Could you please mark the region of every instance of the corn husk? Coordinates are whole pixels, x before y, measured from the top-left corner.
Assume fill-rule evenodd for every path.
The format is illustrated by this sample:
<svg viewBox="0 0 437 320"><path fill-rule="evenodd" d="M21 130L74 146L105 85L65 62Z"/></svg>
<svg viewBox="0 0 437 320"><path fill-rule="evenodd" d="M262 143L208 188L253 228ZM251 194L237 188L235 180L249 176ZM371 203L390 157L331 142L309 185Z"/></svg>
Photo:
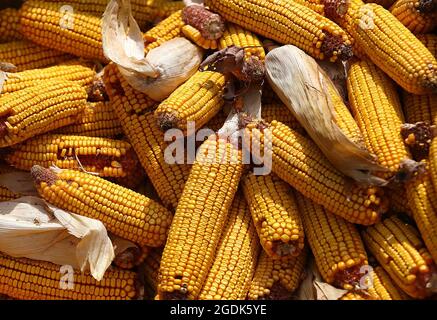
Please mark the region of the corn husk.
<svg viewBox="0 0 437 320"><path fill-rule="evenodd" d="M8 74L5 72L4 71L0 71L0 94L2 93L4 84L8 78Z"/></svg>
<svg viewBox="0 0 437 320"><path fill-rule="evenodd" d="M15 200L0 203L0 251L14 257L24 257L36 260L48 261L60 265L69 265L78 270L90 270L92 276L97 280L101 280L115 256L113 245L103 224L99 221L65 211L47 203L40 198L26 196Z"/></svg>
<svg viewBox="0 0 437 320"><path fill-rule="evenodd" d="M344 134L335 122L335 111L330 98L327 89L331 81L324 71L320 68L314 59L293 45L285 45L272 50L267 54L265 63L268 81L275 92L287 106L334 167L344 174L363 184L386 185L386 181L373 175L370 171L385 171L386 169L378 165L375 157L352 141Z"/></svg>
<svg viewBox="0 0 437 320"><path fill-rule="evenodd" d="M108 5L103 16L102 25L102 37L104 53L107 58L116 64L127 82L134 88L144 93L156 101L161 101L168 97L176 88L190 78L197 70L201 62L203 55L202 49L184 38L180 37L167 41L160 46L149 51L145 57L144 39L139 27L132 15L129 0L111 0Z"/></svg>

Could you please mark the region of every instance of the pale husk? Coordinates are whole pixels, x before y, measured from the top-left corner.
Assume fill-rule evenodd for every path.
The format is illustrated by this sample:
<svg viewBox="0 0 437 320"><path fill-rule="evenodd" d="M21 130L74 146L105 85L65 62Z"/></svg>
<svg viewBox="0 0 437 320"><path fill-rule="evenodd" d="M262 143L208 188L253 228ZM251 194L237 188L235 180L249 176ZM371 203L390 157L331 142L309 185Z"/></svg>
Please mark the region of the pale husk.
<svg viewBox="0 0 437 320"><path fill-rule="evenodd" d="M286 45L272 50L267 54L265 63L268 81L276 93L291 111L335 168L344 174L363 184L384 185L386 181L371 174L371 171L383 171L386 169L377 165L376 158L367 151L349 139L341 130L335 122L335 112L327 90L330 80L314 59L293 45Z"/></svg>
<svg viewBox="0 0 437 320"><path fill-rule="evenodd" d="M68 212L49 204L40 198L27 196L11 201L0 203L0 251L14 257L24 257L36 260L48 261L60 265L69 265L78 270L90 270L92 276L97 280L101 280L115 256L114 249L105 227L100 221Z"/></svg>
<svg viewBox="0 0 437 320"><path fill-rule="evenodd" d="M143 36L132 14L129 0L111 0L107 6L102 21L102 36L104 53L107 58L116 64L126 80L131 86L147 95L155 101L161 101L168 97L176 88L190 78L197 70L201 62L203 54L202 49L184 38L175 38L164 43L160 46L149 51L146 57Z"/></svg>
<svg viewBox="0 0 437 320"><path fill-rule="evenodd" d="M2 93L4 84L8 78L8 74L5 72L4 71L0 71L0 94Z"/></svg>

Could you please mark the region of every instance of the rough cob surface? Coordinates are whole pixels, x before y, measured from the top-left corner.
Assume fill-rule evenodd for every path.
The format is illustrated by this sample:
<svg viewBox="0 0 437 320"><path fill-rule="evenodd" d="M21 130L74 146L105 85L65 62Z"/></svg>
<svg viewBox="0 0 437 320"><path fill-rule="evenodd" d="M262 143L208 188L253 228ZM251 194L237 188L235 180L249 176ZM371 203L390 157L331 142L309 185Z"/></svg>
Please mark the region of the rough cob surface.
<svg viewBox="0 0 437 320"><path fill-rule="evenodd" d="M396 217L392 216L377 224L363 230L362 235L367 248L371 252L397 285L409 295L415 298L424 298L430 295L431 285L432 278L436 276L436 267L428 251L425 247L416 229L410 225L406 224Z"/></svg>
<svg viewBox="0 0 437 320"><path fill-rule="evenodd" d="M156 103L146 96L130 87L118 71L115 65L109 65L105 70L105 74L104 78L113 109L120 121L124 131L136 152L141 163L149 178L157 192L164 206L169 207L176 208L190 170L191 166L184 164L171 164L166 160L165 151L168 146L168 142L164 141L164 135L157 125L152 106Z"/></svg>
<svg viewBox="0 0 437 320"><path fill-rule="evenodd" d="M250 212L243 196L237 193L229 211L229 215L222 233L212 266L209 272L199 296L200 300L244 300L248 292L251 281L254 274L257 260L260 249L259 242L252 220Z"/></svg>
<svg viewBox="0 0 437 320"><path fill-rule="evenodd" d="M76 61L71 61L63 64L45 68L30 70L9 74L1 90L2 95L11 93L33 86L40 85L49 80L68 80L76 83L86 88L91 84L96 73L94 69L87 64Z"/></svg>
<svg viewBox="0 0 437 320"><path fill-rule="evenodd" d="M362 268L368 264L366 252L358 231L354 225L326 211L320 206L299 194L295 194L300 208L306 236L315 258L318 269L325 281L339 288L350 290L355 288L359 288L361 279L365 273Z"/></svg>
<svg viewBox="0 0 437 320"><path fill-rule="evenodd" d="M142 195L93 175L71 170L62 170L58 172L38 166L33 166L31 172L40 195L49 202L63 209L101 221L109 231L120 237L124 238L143 246L159 247L165 243L168 230L172 220L172 214L158 203Z"/></svg>
<svg viewBox="0 0 437 320"><path fill-rule="evenodd" d="M437 5L431 0L397 0L390 8L390 12L404 25L412 32L415 34L425 33L433 31L437 24Z"/></svg>
<svg viewBox="0 0 437 320"><path fill-rule="evenodd" d="M176 128L182 130L186 135L189 122L194 122L195 128L200 128L216 115L224 103L223 95L223 91L225 84L225 77L222 73L209 71L198 71L186 82L179 87L165 100L156 108L155 115L160 129L165 132L170 129Z"/></svg>
<svg viewBox="0 0 437 320"><path fill-rule="evenodd" d="M252 216L262 246L269 256L273 258L281 258L295 256L299 255L304 246L304 235L303 228L298 208L293 194L289 185L272 174L259 176L249 173L242 180L242 188Z"/></svg>
<svg viewBox="0 0 437 320"><path fill-rule="evenodd" d="M6 95L0 97L0 147L4 147L19 143L36 135L44 133L75 122L75 117L85 108L87 95L85 89L79 85L69 81L47 81L38 85L31 87Z"/></svg>
<svg viewBox="0 0 437 320"><path fill-rule="evenodd" d="M304 249L299 256L286 259L273 259L266 254L266 252L262 251L259 257L256 268L255 274L252 280L247 298L250 300L287 300L291 299L292 295L299 286L302 280L307 257L307 253Z"/></svg>
<svg viewBox="0 0 437 320"><path fill-rule="evenodd" d="M388 169L388 172L378 173L383 179L388 179L394 176L399 170L402 163L411 158L409 151L403 140L400 130L403 123L405 122L400 101L394 83L375 65L371 62L362 60L352 62L348 71L347 84L349 100L355 117L363 135L366 148L377 157L378 164Z"/></svg>
<svg viewBox="0 0 437 320"><path fill-rule="evenodd" d="M159 273L160 277L158 288L159 299L197 299L210 269L214 261L214 255L235 194L242 174L243 168L240 152L232 145L226 141L214 136L212 136L200 146L175 214L164 250Z"/></svg>
<svg viewBox="0 0 437 320"><path fill-rule="evenodd" d="M71 274L71 283L69 282L70 276L63 271L60 266L47 262L32 260L24 258L13 258L0 253L0 293L5 294L13 298L27 300L128 300L135 299L137 295L136 280L136 273L125 270L111 269L106 272L104 278L100 281L95 280L88 272L82 273L75 271Z"/></svg>
<svg viewBox="0 0 437 320"><path fill-rule="evenodd" d="M20 22L20 18L19 11L13 8L8 8L0 10L0 43L5 42L22 39L22 36L19 31Z"/></svg>
<svg viewBox="0 0 437 320"><path fill-rule="evenodd" d="M99 102L88 102L83 112L78 117L75 123L61 128L56 131L59 133L92 137L103 137L110 138L118 136L122 134L123 130L120 122L111 106L110 102L103 101Z"/></svg>
<svg viewBox="0 0 437 320"><path fill-rule="evenodd" d="M57 64L64 61L71 60L72 56L59 51L37 45L29 41L23 40L8 42L9 43L0 44L0 61L13 64L16 68L14 68L14 72L18 72L26 70L41 68Z"/></svg>
<svg viewBox="0 0 437 320"><path fill-rule="evenodd" d="M284 0L271 1L255 0L207 0L204 4L214 11L218 13L227 20L255 33L284 44L292 44L297 46L312 56L318 59L327 59L334 61L338 59L345 60L351 57L351 42L346 33L338 25L307 7L297 3Z"/></svg>
<svg viewBox="0 0 437 320"><path fill-rule="evenodd" d="M20 31L26 38L38 44L64 52L88 59L94 59L103 62L108 62L103 53L101 21L101 18L94 16L74 11L70 12L63 10L63 3L54 3L36 0L27 0L20 9Z"/></svg>
<svg viewBox="0 0 437 320"><path fill-rule="evenodd" d="M335 19L354 39L359 48L380 68L402 87L409 92L417 94L423 94L436 92L437 88L437 61L421 42L400 22L388 11L379 5L371 3L364 4L361 0L351 0L347 11L345 15Z"/></svg>
<svg viewBox="0 0 437 320"><path fill-rule="evenodd" d="M13 146L11 151L6 157L6 161L11 165L22 170L30 170L33 165L39 165L43 167L48 168L53 165L61 169L81 170L87 172L95 174L102 177L125 177L129 175L137 175L136 168L138 160L130 144L126 141L97 137L51 134L46 134L28 140L21 144Z"/></svg>
<svg viewBox="0 0 437 320"><path fill-rule="evenodd" d="M271 142L272 171L289 184L304 195L324 207L329 211L353 223L368 225L373 224L378 221L381 214L387 211L388 202L384 197L381 189L374 187L358 188L347 184L346 178L331 165L313 141L277 121L272 121L270 125L251 122L246 128L247 141L251 141L258 150L264 150Z"/></svg>

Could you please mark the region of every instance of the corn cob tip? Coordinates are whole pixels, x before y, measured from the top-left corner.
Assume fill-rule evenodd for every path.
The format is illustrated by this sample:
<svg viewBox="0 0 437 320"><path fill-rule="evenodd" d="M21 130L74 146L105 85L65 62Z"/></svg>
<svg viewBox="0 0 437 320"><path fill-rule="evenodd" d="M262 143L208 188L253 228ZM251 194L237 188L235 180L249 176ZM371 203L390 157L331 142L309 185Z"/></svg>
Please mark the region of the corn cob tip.
<svg viewBox="0 0 437 320"><path fill-rule="evenodd" d="M176 128L178 125L178 116L173 112L162 112L157 115L157 123L159 128L164 132L173 128Z"/></svg>
<svg viewBox="0 0 437 320"><path fill-rule="evenodd" d="M346 61L353 57L353 50L351 45L345 43L342 37L337 35L333 35L323 30L325 37L323 41L322 45L320 49L328 58L330 58L336 55L343 61Z"/></svg>
<svg viewBox="0 0 437 320"><path fill-rule="evenodd" d="M432 13L437 11L437 1L435 0L419 0L418 2L417 10L422 13L427 14Z"/></svg>
<svg viewBox="0 0 437 320"><path fill-rule="evenodd" d="M184 8L182 12L182 16L183 22L199 30L203 38L210 40L216 40L220 38L223 34L225 30L225 25L223 20L220 15L211 12L202 6L196 5L191 5Z"/></svg>
<svg viewBox="0 0 437 320"><path fill-rule="evenodd" d="M351 290L359 286L360 282L360 280L363 276L363 274L361 270L360 270L362 266L363 265L359 264L352 267L347 268L347 266L344 270L340 270L335 273L335 275L333 283L334 286L348 290Z"/></svg>
<svg viewBox="0 0 437 320"><path fill-rule="evenodd" d="M429 124L425 122L418 122L414 124L406 123L401 126L401 135L404 140L405 144L409 146L411 152L414 158L419 161L428 157L430 145L432 140L437 134L437 127Z"/></svg>
<svg viewBox="0 0 437 320"><path fill-rule="evenodd" d="M38 165L34 165L31 169L30 173L35 183L39 184L43 182L47 183L49 185L53 185L58 179L58 178L57 174L50 169L48 169Z"/></svg>
<svg viewBox="0 0 437 320"><path fill-rule="evenodd" d="M421 162L417 162L411 159L404 159L400 164L399 169L395 176L394 175L394 180L397 182L405 182L419 175L424 174L426 170L426 166L425 163Z"/></svg>
<svg viewBox="0 0 437 320"><path fill-rule="evenodd" d="M341 17L345 15L348 9L349 5L349 1L347 0L325 0L323 1L324 7L324 11L325 15L331 19L341 18Z"/></svg>

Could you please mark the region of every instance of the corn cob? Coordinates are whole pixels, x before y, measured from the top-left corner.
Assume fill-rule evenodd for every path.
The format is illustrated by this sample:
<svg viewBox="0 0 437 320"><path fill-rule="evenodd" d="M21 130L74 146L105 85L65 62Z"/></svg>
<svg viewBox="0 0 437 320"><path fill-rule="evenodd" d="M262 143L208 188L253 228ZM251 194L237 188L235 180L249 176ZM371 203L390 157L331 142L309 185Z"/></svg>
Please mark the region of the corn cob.
<svg viewBox="0 0 437 320"><path fill-rule="evenodd" d="M320 206L300 194L296 194L297 201L300 209L306 237L314 255L318 269L325 281L339 288L350 290L360 285L360 279L363 275L361 268L368 264L366 253L358 231L354 225L326 211Z"/></svg>
<svg viewBox="0 0 437 320"><path fill-rule="evenodd" d="M219 40L219 48L220 50L224 49L233 45L241 48L245 48L245 59L255 56L263 61L265 58L265 51L262 44L257 35L234 24L228 23L222 36Z"/></svg>
<svg viewBox="0 0 437 320"><path fill-rule="evenodd" d="M19 143L38 134L42 134L74 122L77 115L85 108L87 95L85 90L77 84L69 81L47 81L35 86L27 88L17 92L0 97L0 147L4 147Z"/></svg>
<svg viewBox="0 0 437 320"><path fill-rule="evenodd" d="M88 102L84 111L78 117L77 121L71 125L63 127L57 130L57 133L77 135L92 137L103 137L112 138L121 135L123 131L121 124L114 112L109 102L98 102L92 103Z"/></svg>
<svg viewBox="0 0 437 320"><path fill-rule="evenodd" d="M174 12L183 8L184 6L182 1L145 0L130 0L130 4L133 16L142 29L148 24L167 17ZM108 3L108 0L47 0L44 2L49 2L63 4L67 4L73 7L74 10L83 14L92 15L98 17L102 16Z"/></svg>
<svg viewBox="0 0 437 320"><path fill-rule="evenodd" d="M424 298L430 295L429 287L432 277L436 275L436 268L428 251L423 244L416 229L400 220L397 217L393 216L373 226L369 227L362 231L362 236L368 250L371 252L397 285L410 296L414 298Z"/></svg>
<svg viewBox="0 0 437 320"><path fill-rule="evenodd" d="M307 254L306 250L303 250L299 256L286 259L273 260L265 251L262 251L258 259L255 274L250 286L250 288L247 299L251 300L260 300L264 299L279 300L289 300L294 292L299 286L303 277Z"/></svg>
<svg viewBox="0 0 437 320"><path fill-rule="evenodd" d="M432 1L426 0L397 0L389 9L392 14L413 33L416 34L431 32L436 27L437 13L437 6L432 4Z"/></svg>
<svg viewBox="0 0 437 320"><path fill-rule="evenodd" d="M379 220L380 214L386 212L388 203L382 195L382 190L376 187L361 188L357 187L351 188L345 177L332 166L313 141L277 121L272 121L268 126L252 122L245 128L247 137L243 141L251 141L258 150L264 150L271 143L271 149L272 171L289 184L304 195L322 206L327 210L353 223L368 225L373 224Z"/></svg>
<svg viewBox="0 0 437 320"><path fill-rule="evenodd" d="M292 0L297 3L305 6L318 13L322 15L324 15L325 11L325 1L323 0Z"/></svg>
<svg viewBox="0 0 437 320"><path fill-rule="evenodd" d="M158 203L140 194L90 174L69 170L60 170L57 174L53 170L35 166L30 170L40 195L49 202L63 209L101 221L109 231L118 236L144 246L158 247L165 243L168 229L172 219L171 213Z"/></svg>
<svg viewBox="0 0 437 320"><path fill-rule="evenodd" d="M135 299L137 295L136 282L136 273L125 270L111 269L106 272L104 278L100 281L95 280L88 272L82 273L75 271L72 275L72 283L65 281L66 276L69 281L68 275L63 272L60 266L51 263L23 258L15 258L0 254L0 292L14 298L24 300L128 300ZM72 289L68 286L72 284ZM67 287L64 289L62 285Z"/></svg>
<svg viewBox="0 0 437 320"><path fill-rule="evenodd" d="M269 256L273 258L289 257L299 255L304 246L304 235L303 228L296 202L289 186L275 175L263 175L257 176L253 174L247 174L242 180L242 188L251 213L262 246Z"/></svg>
<svg viewBox="0 0 437 320"><path fill-rule="evenodd" d="M222 73L209 71L198 71L186 82L178 88L165 100L157 107L155 113L160 129L165 132L170 129L175 128L182 130L186 135L188 122L194 122L196 128L200 128L216 115L225 102L222 97L225 84L225 77Z"/></svg>
<svg viewBox="0 0 437 320"><path fill-rule="evenodd" d="M380 266L376 266L370 273L372 281L371 285L369 284L368 292L374 299L381 300L406 300L410 298L394 284L390 277L384 269Z"/></svg>
<svg viewBox="0 0 437 320"><path fill-rule="evenodd" d="M248 207L242 195L237 194L234 199L229 212L229 216L223 230L212 266L209 272L199 296L199 300L245 300L255 269L260 247L256 233Z"/></svg>
<svg viewBox="0 0 437 320"><path fill-rule="evenodd" d="M38 85L49 80L68 80L76 83L86 88L91 84L96 72L87 65L72 61L64 64L40 69L30 70L9 74L7 79L5 82L1 91L2 95L12 93L30 87Z"/></svg>
<svg viewBox="0 0 437 320"><path fill-rule="evenodd" d="M411 215L411 210L409 206L405 187L404 185L400 185L396 186L387 188L387 195L389 199L390 203L390 208L395 211L401 213L405 213L409 215Z"/></svg>
<svg viewBox="0 0 437 320"><path fill-rule="evenodd" d="M140 265L145 261L149 254L152 248L145 246L140 248L134 247L129 248L120 254L115 257L112 263L119 268L128 270Z"/></svg>
<svg viewBox="0 0 437 320"><path fill-rule="evenodd" d="M158 47L163 43L177 37L181 34L184 24L182 20L182 14L180 9L167 18L158 23L157 25L144 33L145 44L146 42L145 51L147 52L154 48Z"/></svg>
<svg viewBox="0 0 437 320"><path fill-rule="evenodd" d="M297 120L286 106L281 102L279 103L263 104L261 112L261 118L267 122L271 122L275 120L279 121L286 125L292 129L300 133L306 132Z"/></svg>
<svg viewBox="0 0 437 320"><path fill-rule="evenodd" d="M25 40L16 41L0 44L0 62L6 62L15 65L14 72L18 72L26 70L41 68L60 63L72 59L72 56L66 54L58 51L40 46Z"/></svg>
<svg viewBox="0 0 437 320"><path fill-rule="evenodd" d="M334 61L338 58L345 60L351 57L351 42L346 33L335 23L306 7L293 1L281 0L272 1L252 0L207 0L204 4L226 19L250 31L283 44L292 44L297 46L315 58L322 60L327 59Z"/></svg>
<svg viewBox="0 0 437 320"><path fill-rule="evenodd" d="M425 45L425 46L433 55L435 58L437 55L437 35L433 34L434 33L430 33L428 34L419 34L415 36Z"/></svg>
<svg viewBox="0 0 437 320"><path fill-rule="evenodd" d="M19 11L16 9L11 8L8 8L0 10L0 43L22 39L22 36L19 31L20 22L20 18Z"/></svg>
<svg viewBox="0 0 437 320"><path fill-rule="evenodd" d="M49 3L45 1L35 0L27 0L20 9L21 20L20 21L21 33L28 39L38 44L83 58L98 60L102 62L108 62L103 52L102 37L101 18L73 11L71 12L64 12L63 3Z"/></svg>
<svg viewBox="0 0 437 320"><path fill-rule="evenodd" d="M336 21L354 38L358 47L380 68L408 92L419 94L433 93L437 91L437 61L421 42L400 22L389 12L381 6L371 3L365 4L360 0L350 0L346 14L340 17L339 16L331 17Z"/></svg>
<svg viewBox="0 0 437 320"><path fill-rule="evenodd" d="M205 49L217 49L218 47L217 40L211 40L203 38L199 30L189 25L184 25L181 30L185 37L192 41L193 42L197 45Z"/></svg>
<svg viewBox="0 0 437 320"><path fill-rule="evenodd" d="M396 1L397 0L364 0L365 3L374 3L382 6L387 9L391 7Z"/></svg>
<svg viewBox="0 0 437 320"><path fill-rule="evenodd" d="M372 299L374 298L367 293L362 291L362 290L356 291L349 291L346 293L341 297L337 300L374 300Z"/></svg>
<svg viewBox="0 0 437 320"><path fill-rule="evenodd" d="M145 283L149 290L150 296L153 297L156 295L158 283L158 276L159 270L162 254L163 248L152 248L149 253L144 262L144 273Z"/></svg>
<svg viewBox="0 0 437 320"><path fill-rule="evenodd" d="M127 188L138 192L137 190L146 180L146 175L139 161L137 161L135 167L134 171L131 171L135 173L133 174L129 174L124 177L120 177L111 179L108 180L115 182L115 183ZM159 197L157 197L158 202L159 201Z"/></svg>
<svg viewBox="0 0 437 320"><path fill-rule="evenodd" d="M383 178L388 179L394 176L399 170L402 163L407 159L411 159L411 155L401 136L400 129L403 123L405 122L399 98L393 82L379 69L372 62L364 61L355 61L351 63L347 79L347 85L350 104L358 124L364 136L365 145L370 152L377 156L378 163L389 170L388 172L376 173Z"/></svg>
<svg viewBox="0 0 437 320"><path fill-rule="evenodd" d="M138 160L131 146L128 142L98 137L93 137L53 134L46 134L30 139L23 143L12 147L12 151L6 156L6 161L11 165L22 170L30 170L34 164L47 168L54 165L61 169L81 170L95 174L102 177L125 177L129 175L137 175L136 168Z"/></svg>
<svg viewBox="0 0 437 320"><path fill-rule="evenodd" d="M164 141L164 135L158 128L152 107L155 103L146 96L130 87L118 71L115 66L111 64L105 70L104 80L107 87L112 106L122 125L124 131L136 152L141 163L164 205L168 207L176 208L190 170L190 165L169 164L165 159L164 153L169 144Z"/></svg>
<svg viewBox="0 0 437 320"><path fill-rule="evenodd" d="M210 269L214 261L214 255L235 194L243 169L241 154L231 143L214 136L212 136L200 146L177 208L164 251L159 272L160 276L158 287L158 292L160 299L194 299L198 297Z"/></svg>
<svg viewBox="0 0 437 320"><path fill-rule="evenodd" d="M0 185L0 202L4 201L8 201L16 199L20 197L21 195L10 190L7 187Z"/></svg>

